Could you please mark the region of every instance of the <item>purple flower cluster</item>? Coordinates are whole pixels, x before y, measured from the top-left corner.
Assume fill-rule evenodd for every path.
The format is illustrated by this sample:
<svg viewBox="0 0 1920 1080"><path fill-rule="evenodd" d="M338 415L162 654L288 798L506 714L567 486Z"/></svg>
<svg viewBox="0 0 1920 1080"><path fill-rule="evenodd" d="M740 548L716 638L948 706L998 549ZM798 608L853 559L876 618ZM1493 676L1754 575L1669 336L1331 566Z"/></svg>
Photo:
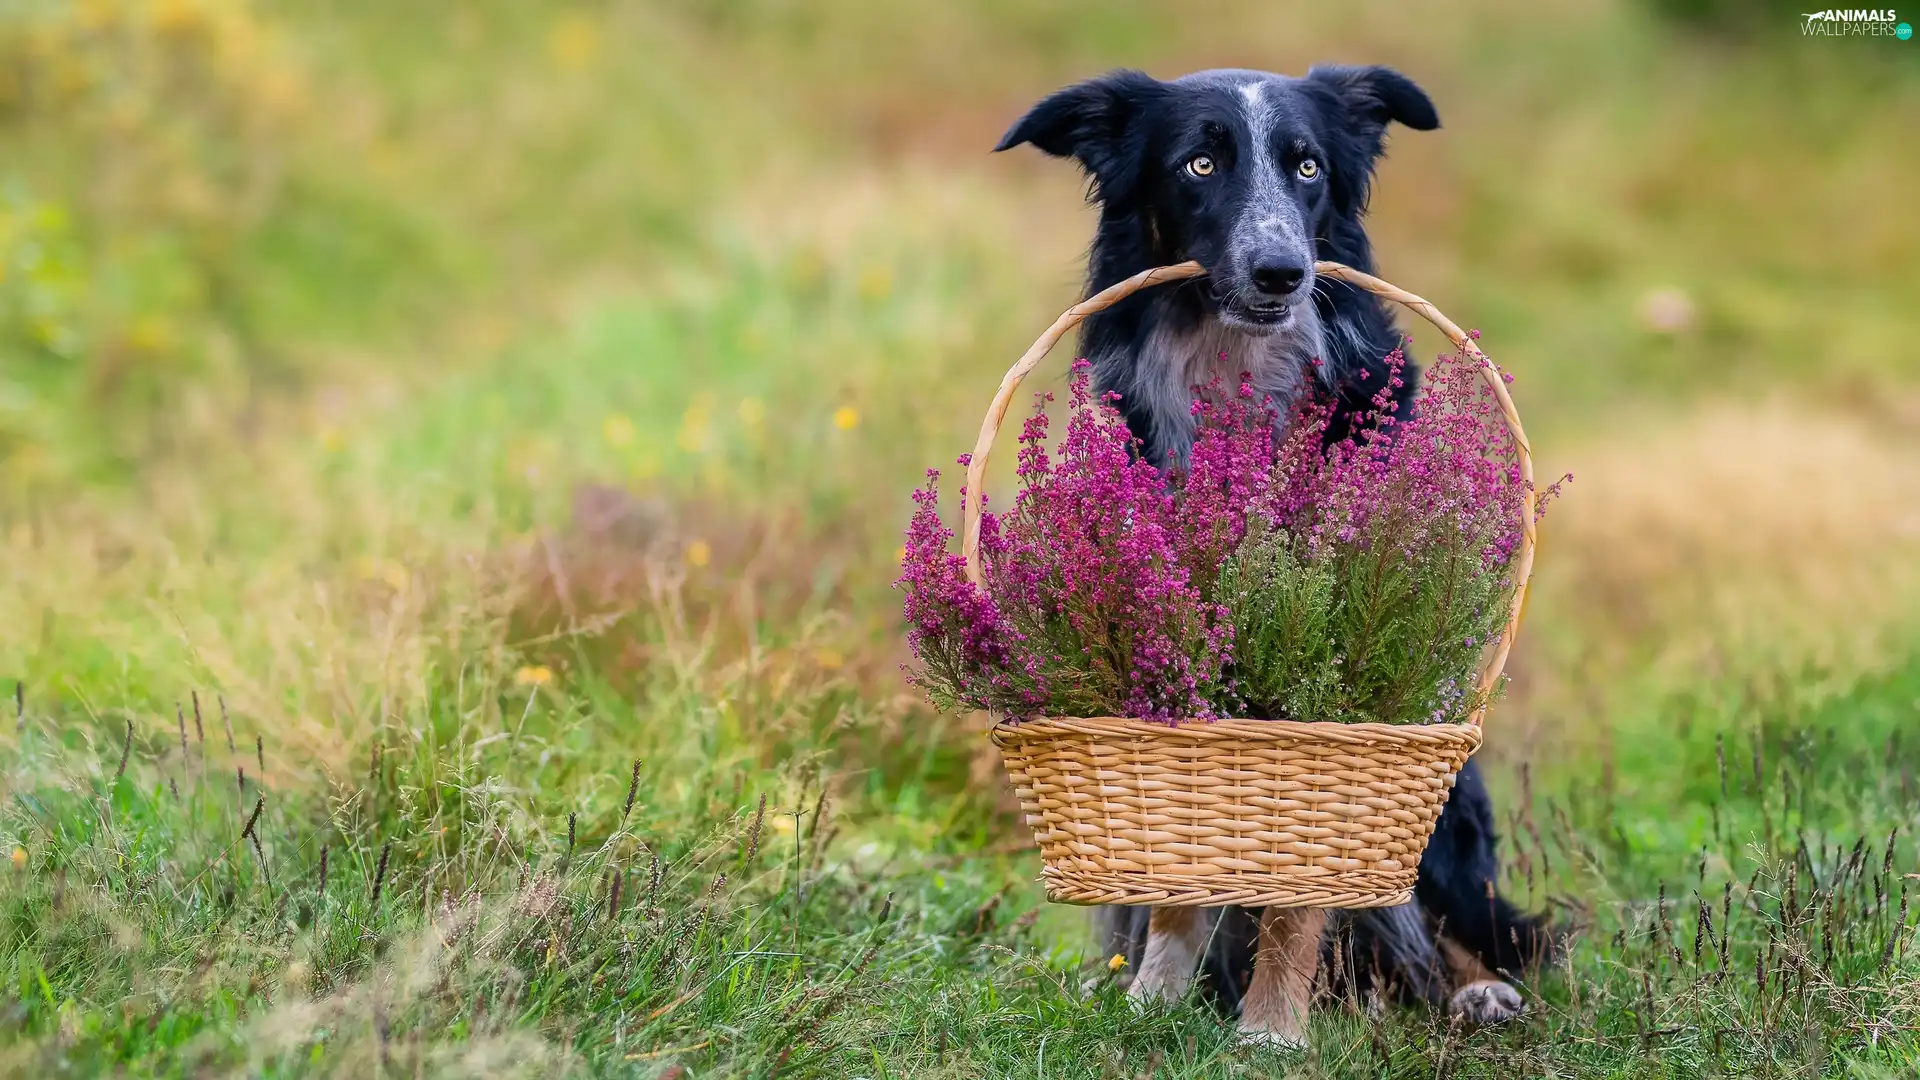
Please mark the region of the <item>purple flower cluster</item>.
<svg viewBox="0 0 1920 1080"><path fill-rule="evenodd" d="M915 676L940 702L1015 716L1114 714L1155 718L1212 717L1231 649L1231 630L1223 609L1207 600L1193 570L1208 549L1224 554L1244 530L1182 512L1184 500L1142 456L1110 400L1094 401L1084 360L1074 366L1067 432L1055 455L1048 450L1047 395L1041 395L1020 436L1018 497L1010 514L983 516L981 550L987 586L983 591L966 580L962 560L947 550L952 533L939 521L933 484L915 494L919 507L908 535L902 575L911 644L923 667ZM1241 460L1244 450L1223 451L1206 438L1193 472L1218 486L1244 521L1249 484L1266 472Z"/></svg>
<svg viewBox="0 0 1920 1080"><path fill-rule="evenodd" d="M1467 697L1472 656L1498 624L1497 598L1511 593L1504 571L1520 539L1525 492L1508 434L1472 360L1442 358L1422 385L1410 415L1396 415L1390 403L1404 375L1398 350L1370 415L1349 438L1327 445L1328 406L1308 403L1281 429L1271 407L1245 381L1230 394L1213 385L1195 391L1199 433L1182 470L1166 475L1144 459L1109 397L1095 401L1085 360L1074 365L1067 432L1057 448L1049 448L1048 395L1039 395L1018 439L1019 493L1009 513L982 515L983 589L970 582L939 512L935 472L918 492L900 577L917 681L943 707L985 709L1006 717L1121 715L1170 720L1240 714L1339 718L1457 712Z"/></svg>
<svg viewBox="0 0 1920 1080"><path fill-rule="evenodd" d="M907 594L904 605L909 645L924 667L917 678L941 706L1017 711L1044 703L1046 697L1040 689L1038 650L1028 646L1002 615L993 600L966 577L964 557L949 550L953 535L938 514L937 470L928 469L926 485L913 493L917 508L908 530L901 578L895 584ZM983 536L997 532L991 519L983 522Z"/></svg>
<svg viewBox="0 0 1920 1080"><path fill-rule="evenodd" d="M1512 438L1474 360L1457 354L1440 357L1428 370L1406 416L1395 414L1394 392L1404 385L1405 353L1398 348L1385 359L1389 377L1373 398L1373 409L1347 438L1329 446L1315 468L1291 469L1288 479L1260 508L1265 518L1304 545L1303 554L1311 560L1332 545L1383 550L1413 561L1469 542L1489 571L1504 567L1520 542L1527 484L1515 459ZM1322 438L1331 413L1323 406L1308 406L1293 429L1285 457L1296 461Z"/></svg>
<svg viewBox="0 0 1920 1080"><path fill-rule="evenodd" d="M1275 415L1269 400L1256 401L1253 386L1243 379L1234 396L1223 396L1217 383L1199 389L1191 408L1199 422L1197 440L1188 455L1185 471L1174 474L1173 485L1179 495L1173 506L1171 523L1177 538L1179 553L1191 573L1209 592L1220 568L1240 545L1247 531L1249 514L1268 500L1268 492L1276 477L1285 478L1274 444Z"/></svg>

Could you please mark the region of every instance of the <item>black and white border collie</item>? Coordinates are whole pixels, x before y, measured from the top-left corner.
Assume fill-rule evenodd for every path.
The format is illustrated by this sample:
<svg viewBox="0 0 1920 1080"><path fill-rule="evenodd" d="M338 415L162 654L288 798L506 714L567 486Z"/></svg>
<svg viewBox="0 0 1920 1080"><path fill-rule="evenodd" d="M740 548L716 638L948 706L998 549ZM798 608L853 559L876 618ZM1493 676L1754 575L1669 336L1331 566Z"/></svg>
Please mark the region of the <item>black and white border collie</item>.
<svg viewBox="0 0 1920 1080"><path fill-rule="evenodd" d="M996 150L1027 144L1082 165L1101 215L1089 258L1089 293L1149 268L1197 259L1208 275L1140 293L1085 321L1081 352L1092 361L1097 390L1112 391L1150 461L1180 462L1194 439L1191 390L1217 377L1230 386L1244 373L1286 413L1308 392L1329 394L1335 406L1334 439L1366 413L1388 374L1384 359L1400 341L1391 316L1376 297L1314 273L1317 258L1373 272L1373 258L1362 221L1389 122L1424 131L1440 126L1432 101L1412 80L1387 67L1322 66L1299 78L1248 70L1210 70L1163 82L1138 71L1118 71L1059 91L1039 102L1006 133ZM1421 864L1414 902L1403 907L1338 913L1309 909L1106 908L1099 913L1108 953L1125 955L1134 999L1182 998L1204 970L1209 989L1249 1038L1296 1046L1304 1041L1306 1011L1316 985L1371 1002L1384 997L1425 1001L1476 1022L1504 1021L1523 1010L1519 993L1493 973L1522 971L1548 946L1543 926L1498 896L1493 808L1471 760L1460 776ZM1410 367L1399 400L1414 392Z"/></svg>

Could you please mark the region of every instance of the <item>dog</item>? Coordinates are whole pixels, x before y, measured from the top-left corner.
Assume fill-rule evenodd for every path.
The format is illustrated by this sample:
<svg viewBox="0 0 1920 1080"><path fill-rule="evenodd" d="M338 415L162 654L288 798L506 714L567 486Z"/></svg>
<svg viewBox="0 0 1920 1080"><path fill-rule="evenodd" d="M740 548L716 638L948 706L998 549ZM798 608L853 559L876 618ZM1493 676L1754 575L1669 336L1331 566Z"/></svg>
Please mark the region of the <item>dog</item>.
<svg viewBox="0 0 1920 1080"><path fill-rule="evenodd" d="M1127 69L1064 88L1038 102L1007 131L996 151L1027 145L1080 163L1100 218L1088 258L1089 293L1150 268L1197 259L1208 275L1143 291L1086 320L1080 341L1099 392L1111 393L1148 460L1178 468L1196 437L1193 388L1248 376L1284 420L1309 393L1332 400L1331 442L1366 422L1391 375L1387 358L1401 340L1386 306L1373 295L1315 273L1316 258L1372 272L1375 263L1362 222L1390 123L1425 132L1440 126L1434 104L1412 79L1381 66L1316 66L1303 77L1234 69L1207 70L1167 82ZM1099 913L1106 954L1123 956L1134 1000L1182 998L1203 972L1215 1000L1238 1019L1243 1038L1286 1046L1303 1046L1307 1009L1317 986L1374 1003L1386 998L1429 1002L1471 1022L1492 1024L1521 1014L1523 999L1496 971L1518 972L1542 959L1549 944L1545 926L1498 895L1494 811L1472 761L1461 773L1420 865L1414 901L1401 907L1334 913L1313 909L1104 908ZM1409 364L1387 396L1403 411L1414 390L1417 371Z"/></svg>

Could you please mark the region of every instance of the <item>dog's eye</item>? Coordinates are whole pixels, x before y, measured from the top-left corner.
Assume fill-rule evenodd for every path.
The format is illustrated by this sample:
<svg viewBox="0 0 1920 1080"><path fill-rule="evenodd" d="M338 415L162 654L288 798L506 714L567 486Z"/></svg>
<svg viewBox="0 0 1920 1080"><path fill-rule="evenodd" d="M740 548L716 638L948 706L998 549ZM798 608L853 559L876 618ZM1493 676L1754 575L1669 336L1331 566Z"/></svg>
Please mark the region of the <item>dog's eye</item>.
<svg viewBox="0 0 1920 1080"><path fill-rule="evenodd" d="M1196 177L1206 177L1214 173L1215 165L1213 159L1206 155L1199 155L1190 160L1185 167L1189 174Z"/></svg>
<svg viewBox="0 0 1920 1080"><path fill-rule="evenodd" d="M1314 159L1308 158L1302 160L1298 165L1296 171L1299 178L1303 180L1311 181L1319 175L1320 167Z"/></svg>

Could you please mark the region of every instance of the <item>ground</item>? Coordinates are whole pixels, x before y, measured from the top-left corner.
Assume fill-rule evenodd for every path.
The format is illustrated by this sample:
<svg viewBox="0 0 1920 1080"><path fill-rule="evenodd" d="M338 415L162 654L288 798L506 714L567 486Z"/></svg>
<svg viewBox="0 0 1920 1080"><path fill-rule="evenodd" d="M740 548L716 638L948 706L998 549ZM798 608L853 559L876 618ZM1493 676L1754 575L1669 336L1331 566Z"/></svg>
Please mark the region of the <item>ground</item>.
<svg viewBox="0 0 1920 1080"><path fill-rule="evenodd" d="M1222 5L647 2L410 5L94 0L0 12L0 668L23 688L0 762L0 1068L19 1075L1220 1076L1906 1076L1920 1063L1914 768L1920 760L1920 356L1912 348L1919 241L1916 47L1885 39L1802 40L1797 18L1713 3ZM1500 811L1509 895L1554 915L1570 944L1550 966L1523 974L1525 1020L1476 1031L1418 1011L1323 1001L1304 1055L1245 1047L1199 1002L1132 1012L1074 910L1049 906L977 718L934 714L908 687L892 577L913 485L965 449L1000 371L1074 295L1090 219L1071 169L1033 154L985 152L1025 104L1061 83L1115 66L1303 68L1319 59L1390 61L1430 89L1445 127L1395 135L1373 204L1383 275L1436 300L1510 368L1543 472L1576 474L1543 532L1538 585L1484 753Z"/></svg>

